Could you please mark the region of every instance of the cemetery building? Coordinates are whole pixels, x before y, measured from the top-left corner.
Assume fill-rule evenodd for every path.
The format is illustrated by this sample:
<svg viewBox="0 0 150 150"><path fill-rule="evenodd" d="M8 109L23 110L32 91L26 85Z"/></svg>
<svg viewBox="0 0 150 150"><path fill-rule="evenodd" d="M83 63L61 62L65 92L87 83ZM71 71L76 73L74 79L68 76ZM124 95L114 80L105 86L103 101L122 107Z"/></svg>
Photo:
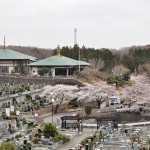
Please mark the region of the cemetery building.
<svg viewBox="0 0 150 150"><path fill-rule="evenodd" d="M6 48L4 44L4 46L1 50L0 48L0 74L4 74L19 73L27 73L29 72L29 68L28 64L32 62L36 61L37 58L31 56L18 52L11 50Z"/></svg>
<svg viewBox="0 0 150 150"><path fill-rule="evenodd" d="M84 67L89 66L90 66L90 64L86 62L79 60L72 59L61 55L60 53L60 49L58 46L57 50L57 54L51 57L46 58L30 64L29 65L31 68L31 75L36 76L34 75L38 75L38 70L41 68L45 68L43 67L49 68L49 74L53 77L57 77L62 76L66 77L75 75L75 73L78 69L79 71L82 70Z"/></svg>

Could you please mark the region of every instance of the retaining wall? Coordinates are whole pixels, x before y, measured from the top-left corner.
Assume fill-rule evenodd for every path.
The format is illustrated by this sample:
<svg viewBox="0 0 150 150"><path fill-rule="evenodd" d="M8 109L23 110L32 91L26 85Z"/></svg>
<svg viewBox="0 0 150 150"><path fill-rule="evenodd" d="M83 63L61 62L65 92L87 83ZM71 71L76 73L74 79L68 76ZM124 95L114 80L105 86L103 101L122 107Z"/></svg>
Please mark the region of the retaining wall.
<svg viewBox="0 0 150 150"><path fill-rule="evenodd" d="M54 79L50 77L41 78L37 77L33 78L34 77L27 78L29 77L22 77L6 76L0 76L0 83L8 83L8 82L12 84L13 83L17 84L24 83L30 83L41 84L41 83L46 85L51 84L49 85L61 84L65 84L74 85L83 86L83 84L75 79L73 78L54 78Z"/></svg>
<svg viewBox="0 0 150 150"><path fill-rule="evenodd" d="M130 113L132 112L119 112L118 114L117 112L118 118L118 122L124 122L122 121L127 122L136 122L144 120L142 121L146 120L144 121L150 121L150 116L141 116L140 113L137 112L133 113L135 112Z"/></svg>

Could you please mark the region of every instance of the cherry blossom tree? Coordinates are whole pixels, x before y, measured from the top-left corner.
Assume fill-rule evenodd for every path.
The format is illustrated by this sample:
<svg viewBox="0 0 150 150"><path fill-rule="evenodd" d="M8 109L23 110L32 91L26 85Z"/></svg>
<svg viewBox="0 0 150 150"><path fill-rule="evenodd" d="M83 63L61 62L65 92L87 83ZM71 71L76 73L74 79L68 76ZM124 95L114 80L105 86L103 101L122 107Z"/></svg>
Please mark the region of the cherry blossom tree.
<svg viewBox="0 0 150 150"><path fill-rule="evenodd" d="M122 99L126 100L131 105L145 105L150 106L150 81L146 76L142 76L138 75L140 76L132 76L131 79L132 84L131 86L127 86L123 89L122 94Z"/></svg>
<svg viewBox="0 0 150 150"><path fill-rule="evenodd" d="M95 103L96 101L97 105L98 110L103 103L103 102L107 102L106 101L109 96L120 96L121 94L121 99L123 99L127 101L129 105L145 105L150 106L150 80L144 76L131 76L131 80L132 84L131 86L126 86L120 90L116 90L115 86L109 85L104 81L95 82L91 84L86 83L86 84L83 85L85 86L79 87L76 85L66 85L60 84L53 86L49 85L44 87L44 90L42 96L46 96L48 102L51 103L53 98L55 101L54 106L55 104L55 111L54 111L56 114L59 107L63 102L67 102L71 100L76 98L79 101L84 105L87 103Z"/></svg>
<svg viewBox="0 0 150 150"><path fill-rule="evenodd" d="M75 98L75 94L74 94L78 89L78 87L76 86L66 85L60 84L58 84L54 86L48 85L43 88L43 92L41 96L46 96L46 98L49 103L53 103L52 100L54 100L54 102L55 108L54 113L57 113L59 107L62 103L62 102L70 100L74 98Z"/></svg>
<svg viewBox="0 0 150 150"><path fill-rule="evenodd" d="M78 98L79 101L80 99L80 101L85 103L93 101L96 101L97 102L97 106L99 110L101 104L108 98L108 96L116 95L117 94L115 90L115 86L108 85L106 82L102 81L100 82L96 82L92 84L87 84L83 87L81 87L79 91L76 94Z"/></svg>
<svg viewBox="0 0 150 150"><path fill-rule="evenodd" d="M51 103L53 98L55 101L55 111L54 111L56 114L59 107L62 103L62 102L69 101L75 98L77 98L79 102L85 103L93 101L96 101L97 103L98 108L100 108L100 105L106 100L108 96L110 96L114 95L115 91L115 87L107 84L106 82L100 81L102 82L98 82L91 84L86 84L82 87L67 85L60 84L53 86L49 85L44 87L44 91L42 95L42 96L46 96L47 99L49 103Z"/></svg>

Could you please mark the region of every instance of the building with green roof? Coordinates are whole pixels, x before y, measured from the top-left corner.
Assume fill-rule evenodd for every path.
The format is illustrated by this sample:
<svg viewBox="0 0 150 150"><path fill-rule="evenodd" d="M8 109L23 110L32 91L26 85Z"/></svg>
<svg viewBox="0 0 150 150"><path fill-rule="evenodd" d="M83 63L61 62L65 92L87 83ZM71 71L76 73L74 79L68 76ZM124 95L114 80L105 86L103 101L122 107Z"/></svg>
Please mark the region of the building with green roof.
<svg viewBox="0 0 150 150"><path fill-rule="evenodd" d="M29 72L29 68L28 64L32 62L36 61L37 58L31 56L18 52L11 50L6 48L4 44L4 46L1 50L0 48L0 73L27 73Z"/></svg>
<svg viewBox="0 0 150 150"><path fill-rule="evenodd" d="M57 51L57 55L44 59L40 60L36 62L34 62L28 65L30 66L32 71L32 75L38 75L38 70L45 67L50 69L49 70L50 74L54 77L59 76L70 76L74 74L75 72L76 71L81 69L82 70L85 66L89 66L90 64L86 62L73 59L60 55L60 49L58 46Z"/></svg>

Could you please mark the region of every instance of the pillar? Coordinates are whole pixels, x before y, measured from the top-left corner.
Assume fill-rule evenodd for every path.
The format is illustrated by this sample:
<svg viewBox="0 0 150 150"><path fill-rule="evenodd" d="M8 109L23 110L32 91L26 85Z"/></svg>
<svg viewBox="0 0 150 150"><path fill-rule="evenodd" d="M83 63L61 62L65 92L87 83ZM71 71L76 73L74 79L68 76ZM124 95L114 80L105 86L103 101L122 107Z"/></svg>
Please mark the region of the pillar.
<svg viewBox="0 0 150 150"><path fill-rule="evenodd" d="M28 73L28 68L27 64L28 64L27 60L25 60L25 71L27 75Z"/></svg>
<svg viewBox="0 0 150 150"><path fill-rule="evenodd" d="M62 120L61 125L62 128L64 128L64 121L65 120L61 119Z"/></svg>
<svg viewBox="0 0 150 150"><path fill-rule="evenodd" d="M54 78L55 76L55 68L51 68L52 77Z"/></svg>
<svg viewBox="0 0 150 150"><path fill-rule="evenodd" d="M112 122L114 122L114 127L118 129L118 121L116 120Z"/></svg>
<svg viewBox="0 0 150 150"><path fill-rule="evenodd" d="M83 123L81 119L81 131L83 131Z"/></svg>
<svg viewBox="0 0 150 150"><path fill-rule="evenodd" d="M15 61L13 61L13 72L15 72Z"/></svg>
<svg viewBox="0 0 150 150"><path fill-rule="evenodd" d="M98 120L96 120L97 122L97 131L99 128L99 124Z"/></svg>
<svg viewBox="0 0 150 150"><path fill-rule="evenodd" d="M66 118L64 121L64 126L66 130Z"/></svg>
<svg viewBox="0 0 150 150"><path fill-rule="evenodd" d="M66 71L66 75L68 78L69 74L69 68L67 66Z"/></svg>

